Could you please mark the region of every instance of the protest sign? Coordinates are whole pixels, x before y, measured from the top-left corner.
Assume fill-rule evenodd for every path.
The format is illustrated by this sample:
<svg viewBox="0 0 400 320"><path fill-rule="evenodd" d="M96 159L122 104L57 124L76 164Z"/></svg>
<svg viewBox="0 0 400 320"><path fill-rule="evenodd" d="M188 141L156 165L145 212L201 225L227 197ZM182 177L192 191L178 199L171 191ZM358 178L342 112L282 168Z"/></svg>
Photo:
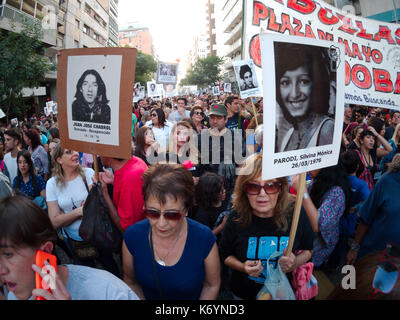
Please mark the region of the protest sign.
<svg viewBox="0 0 400 320"><path fill-rule="evenodd" d="M135 82L133 93L133 102L138 102L136 101L140 100L140 88L141 86L139 82L137 82L136 84Z"/></svg>
<svg viewBox="0 0 400 320"><path fill-rule="evenodd" d="M131 141L122 137L131 136L131 106L133 91L136 57L137 50L130 48L85 48L60 50L57 80L57 86L58 100L60 104L59 118L61 144L65 148L93 154L127 159L131 158Z"/></svg>
<svg viewBox="0 0 400 320"><path fill-rule="evenodd" d="M152 81L148 81L150 82L147 82L147 95L148 97L152 97L159 96L159 87L158 87L156 82Z"/></svg>
<svg viewBox="0 0 400 320"><path fill-rule="evenodd" d="M218 96L220 94L220 90L219 86L214 86L212 90L212 92L214 96Z"/></svg>
<svg viewBox="0 0 400 320"><path fill-rule="evenodd" d="M301 173L320 168L331 166L337 164L340 148L344 109L344 45L321 40L266 33L261 33L260 39L263 67L264 105L268 106L268 112L264 112L263 175L264 180Z"/></svg>
<svg viewBox="0 0 400 320"><path fill-rule="evenodd" d="M261 96L262 94L260 89L260 85L257 79L257 74L256 74L254 62L251 60L242 60L238 61L233 61L232 63L235 73L237 83L240 91L240 95L242 99L254 96Z"/></svg>
<svg viewBox="0 0 400 320"><path fill-rule="evenodd" d="M224 90L223 88L224 93L230 93L232 92L231 87L231 83L224 83Z"/></svg>
<svg viewBox="0 0 400 320"><path fill-rule="evenodd" d="M279 0L273 1L261 0L257 1L247 0L245 5L244 24L245 33L244 40L244 59L254 59L257 75L261 75L260 31L264 31L295 36L303 38L326 40L336 43L342 43L345 47L345 87L344 91L345 103L387 108L400 110L400 72L398 72L400 65L400 29L399 25L364 18L347 13L322 1L310 0Z"/></svg>
<svg viewBox="0 0 400 320"><path fill-rule="evenodd" d="M176 84L177 80L177 70L178 64L164 63L166 62L160 62L158 63L157 74L157 83L164 84Z"/></svg>

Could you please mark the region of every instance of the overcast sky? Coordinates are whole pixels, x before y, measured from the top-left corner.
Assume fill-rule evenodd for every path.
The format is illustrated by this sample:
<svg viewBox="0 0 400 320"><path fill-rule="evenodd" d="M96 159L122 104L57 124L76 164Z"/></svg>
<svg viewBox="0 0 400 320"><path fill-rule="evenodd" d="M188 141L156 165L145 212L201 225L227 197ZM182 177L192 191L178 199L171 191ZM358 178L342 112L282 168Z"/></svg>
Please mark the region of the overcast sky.
<svg viewBox="0 0 400 320"><path fill-rule="evenodd" d="M176 59L181 59L181 64L185 63L187 54L193 44L193 38L198 34L204 32L205 22L205 4L204 0L119 0L118 16L119 28L127 27L130 22L139 22L150 29L155 49L160 59L167 62L175 62Z"/></svg>

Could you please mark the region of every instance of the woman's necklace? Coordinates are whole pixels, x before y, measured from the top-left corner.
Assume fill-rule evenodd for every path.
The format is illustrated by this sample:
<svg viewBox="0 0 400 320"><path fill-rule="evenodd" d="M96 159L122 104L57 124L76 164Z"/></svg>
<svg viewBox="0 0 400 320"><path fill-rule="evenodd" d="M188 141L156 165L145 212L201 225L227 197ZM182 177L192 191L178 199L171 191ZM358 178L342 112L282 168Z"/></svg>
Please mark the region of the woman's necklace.
<svg viewBox="0 0 400 320"><path fill-rule="evenodd" d="M162 266L166 266L165 260L175 247L178 241L181 236L183 228L182 226L181 229L173 244L170 247L166 255L162 258L160 256L156 250L154 246L153 246L155 254L156 254L159 259L156 259L156 262ZM149 237L149 241L151 241L150 239Z"/></svg>
<svg viewBox="0 0 400 320"><path fill-rule="evenodd" d="M365 155L363 151L361 149L361 153L362 153L364 159L367 166L371 166L371 162L373 161L369 161L371 158L371 156L368 152L368 157L365 157Z"/></svg>

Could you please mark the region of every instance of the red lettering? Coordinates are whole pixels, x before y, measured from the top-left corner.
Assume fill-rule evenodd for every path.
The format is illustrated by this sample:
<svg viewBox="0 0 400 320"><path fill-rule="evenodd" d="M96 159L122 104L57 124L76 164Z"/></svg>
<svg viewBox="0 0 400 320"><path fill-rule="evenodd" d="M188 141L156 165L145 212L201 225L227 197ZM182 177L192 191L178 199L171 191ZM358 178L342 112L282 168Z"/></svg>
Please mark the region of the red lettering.
<svg viewBox="0 0 400 320"><path fill-rule="evenodd" d="M349 40L344 40L341 38L339 38L338 41L339 43L343 43L345 46L345 55L350 56L348 57L353 57L352 52L349 46L348 41Z"/></svg>
<svg viewBox="0 0 400 320"><path fill-rule="evenodd" d="M250 43L250 57L254 62L256 66L261 67L261 59L260 42L259 35L254 35L251 40Z"/></svg>
<svg viewBox="0 0 400 320"><path fill-rule="evenodd" d="M397 44L399 44L400 46L400 28L398 28L395 32L396 40Z"/></svg>
<svg viewBox="0 0 400 320"><path fill-rule="evenodd" d="M319 11L318 16L320 20L323 24L329 25L333 25L339 22L339 19L334 15L330 9L321 8ZM328 11L329 13L331 17L328 17Z"/></svg>
<svg viewBox="0 0 400 320"><path fill-rule="evenodd" d="M360 21L356 21L356 23L357 27L361 30L358 34L357 32L357 36L363 38L367 39L372 40L373 36L372 34L366 33L366 29L363 26L362 22Z"/></svg>
<svg viewBox="0 0 400 320"><path fill-rule="evenodd" d="M382 39L386 39L389 44L395 44L394 40L393 39L391 36L391 31L388 27L384 26L379 26L379 32L375 34L374 39L375 41L379 41Z"/></svg>
<svg viewBox="0 0 400 320"><path fill-rule="evenodd" d="M268 29L272 31L279 32L280 26L280 25L276 23L276 18L275 13L273 9L270 9L270 18L268 22Z"/></svg>
<svg viewBox="0 0 400 320"><path fill-rule="evenodd" d="M274 0L277 2L281 4L283 4L283 0Z"/></svg>
<svg viewBox="0 0 400 320"><path fill-rule="evenodd" d="M314 39L316 38L310 25L306 25L305 28L305 37L314 38Z"/></svg>
<svg viewBox="0 0 400 320"><path fill-rule="evenodd" d="M353 58L357 56L359 60L361 60L362 62L363 59L361 55L359 50L358 45L357 43L353 43Z"/></svg>
<svg viewBox="0 0 400 320"><path fill-rule="evenodd" d="M300 32L300 30L302 27L302 22L299 20L295 18L293 18L293 23L296 25L295 30L295 35L298 36L304 36L304 33Z"/></svg>
<svg viewBox="0 0 400 320"><path fill-rule="evenodd" d="M376 91L388 93L393 91L393 85L390 79L390 75L388 71L380 69L375 69L374 67L373 71L375 90Z"/></svg>
<svg viewBox="0 0 400 320"><path fill-rule="evenodd" d="M265 20L268 16L268 9L263 3L256 1L254 1L253 15L253 19L252 21L253 25L259 26L260 24L260 20Z"/></svg>
<svg viewBox="0 0 400 320"><path fill-rule="evenodd" d="M379 50L375 49L373 50L372 51L372 59L373 59L375 63L380 64L382 62L383 56L381 52Z"/></svg>
<svg viewBox="0 0 400 320"><path fill-rule="evenodd" d="M351 71L351 78L354 84L359 88L364 89L368 89L371 87L372 83L371 75L368 69L363 65L362 65L356 64L358 65L354 65Z"/></svg>
<svg viewBox="0 0 400 320"><path fill-rule="evenodd" d="M346 86L350 84L350 66L348 62L346 60L345 63L345 84Z"/></svg>
<svg viewBox="0 0 400 320"><path fill-rule="evenodd" d="M289 30L289 34L292 35L294 35L295 34L292 26L290 22L290 16L286 14L283 13L281 16L281 18L282 22L280 31L282 34L285 33L286 30Z"/></svg>
<svg viewBox="0 0 400 320"><path fill-rule="evenodd" d="M362 52L365 57L365 61L368 62L370 62L371 53L371 49L370 47L362 46Z"/></svg>
<svg viewBox="0 0 400 320"><path fill-rule="evenodd" d="M392 93L396 94L400 94L400 74L398 71L397 75L397 79L395 85L395 91Z"/></svg>
<svg viewBox="0 0 400 320"><path fill-rule="evenodd" d="M342 15L338 13L337 14L338 18L342 21L342 25L339 29L339 30L343 31L352 35L358 30L351 28L353 24L351 19Z"/></svg>
<svg viewBox="0 0 400 320"><path fill-rule="evenodd" d="M313 12L316 6L316 4L311 0L289 0L288 5L287 3L288 8L290 8L303 14L309 14Z"/></svg>

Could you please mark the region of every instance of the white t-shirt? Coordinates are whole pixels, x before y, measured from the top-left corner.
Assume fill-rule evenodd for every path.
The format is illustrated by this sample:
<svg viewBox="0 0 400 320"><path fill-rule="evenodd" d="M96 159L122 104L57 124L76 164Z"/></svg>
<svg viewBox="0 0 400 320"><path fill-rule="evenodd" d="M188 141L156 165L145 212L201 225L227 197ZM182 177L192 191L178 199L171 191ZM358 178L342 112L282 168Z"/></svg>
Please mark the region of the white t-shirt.
<svg viewBox="0 0 400 320"><path fill-rule="evenodd" d="M88 267L79 265L65 265L68 269L68 279L66 288L70 295L72 300L140 300L137 296L123 281L107 271ZM13 292L10 292L6 295L8 300L18 300L15 296Z"/></svg>
<svg viewBox="0 0 400 320"><path fill-rule="evenodd" d="M170 121L166 121L164 127L160 128L158 128L154 127L151 120L147 122L146 121L145 125L151 127L154 134L154 138L156 142L157 141L160 146L161 150L166 150L168 143L169 139L170 131L173 125Z"/></svg>
<svg viewBox="0 0 400 320"><path fill-rule="evenodd" d="M15 177L18 175L18 168L17 161L17 157L13 158L12 159L11 152L8 152L8 153L4 155L4 161L8 171L9 175L10 181L13 182Z"/></svg>
<svg viewBox="0 0 400 320"><path fill-rule="evenodd" d="M80 175L78 175L74 180L66 182L65 187L56 184L55 176L48 180L46 187L46 198L47 202L57 201L59 208L65 213L69 212L76 208L81 206L82 201L86 200L88 193L85 185ZM69 237L75 240L80 241L84 240L79 236L79 228L82 220L80 219L75 221L70 225L63 228L67 231ZM85 178L89 187L92 183L92 178L94 174L94 170L88 168L84 168Z"/></svg>

